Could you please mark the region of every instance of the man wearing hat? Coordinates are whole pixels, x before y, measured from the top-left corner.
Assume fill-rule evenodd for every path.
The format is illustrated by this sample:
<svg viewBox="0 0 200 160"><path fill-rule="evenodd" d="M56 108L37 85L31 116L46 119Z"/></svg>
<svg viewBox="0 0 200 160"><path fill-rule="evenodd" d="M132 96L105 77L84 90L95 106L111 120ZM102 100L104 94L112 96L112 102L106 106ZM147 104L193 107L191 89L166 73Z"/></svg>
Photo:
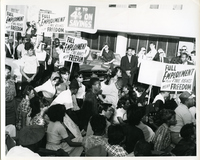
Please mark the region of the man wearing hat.
<svg viewBox="0 0 200 160"><path fill-rule="evenodd" d="M190 111L189 110L190 107L194 106L194 102L193 95L186 91L179 96L179 98L181 102L175 110L177 123L176 125L170 127L172 140L173 143L176 144L181 140L181 136L180 138L179 135L181 129L184 125L189 123L193 123L194 121L193 117Z"/></svg>
<svg viewBox="0 0 200 160"><path fill-rule="evenodd" d="M45 156L69 156L68 153L61 149L56 150L58 151L49 150L44 148L40 148L43 140L43 138L45 135L45 129L43 126L35 125L30 125L32 126L27 126L21 129L19 133L19 137L18 142L19 140L19 146L15 146L11 148L8 152L6 156L9 157L39 157L44 155Z"/></svg>
<svg viewBox="0 0 200 160"><path fill-rule="evenodd" d="M16 147L11 148L7 154L8 157L41 157L38 155L40 154L34 153L38 151L39 147L39 142L41 141L45 134L45 130L43 126L35 125L31 125L33 126L27 126L20 130L19 135L19 146L14 146Z"/></svg>

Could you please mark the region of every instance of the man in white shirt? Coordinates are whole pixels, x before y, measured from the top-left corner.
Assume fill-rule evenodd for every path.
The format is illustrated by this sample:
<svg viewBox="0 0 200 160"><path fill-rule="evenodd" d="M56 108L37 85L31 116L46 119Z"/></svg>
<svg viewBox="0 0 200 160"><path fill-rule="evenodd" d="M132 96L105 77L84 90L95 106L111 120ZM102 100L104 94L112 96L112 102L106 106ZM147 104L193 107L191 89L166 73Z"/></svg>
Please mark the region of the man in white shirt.
<svg viewBox="0 0 200 160"><path fill-rule="evenodd" d="M153 59L155 56L157 52L156 47L155 49L155 45L152 41L150 44L150 50L146 55L146 59L149 60L153 60Z"/></svg>
<svg viewBox="0 0 200 160"><path fill-rule="evenodd" d="M17 58L20 59L28 52L25 50L25 41L23 37L20 37L19 39L19 43L20 43L17 47L17 51L16 49L17 53Z"/></svg>
<svg viewBox="0 0 200 160"><path fill-rule="evenodd" d="M181 137L179 135L181 129L185 124L192 123L196 120L193 119L193 117L189 110L190 107L194 106L194 100L193 95L186 91L179 96L179 98L181 102L175 110L176 114L176 116L177 124L173 126L170 126L172 142L175 144L177 144L181 139Z"/></svg>
<svg viewBox="0 0 200 160"><path fill-rule="evenodd" d="M168 97L169 99L170 93L171 92L165 91L160 91L160 93L154 98L153 102L155 110L157 111L163 108L163 104L165 104L165 101Z"/></svg>

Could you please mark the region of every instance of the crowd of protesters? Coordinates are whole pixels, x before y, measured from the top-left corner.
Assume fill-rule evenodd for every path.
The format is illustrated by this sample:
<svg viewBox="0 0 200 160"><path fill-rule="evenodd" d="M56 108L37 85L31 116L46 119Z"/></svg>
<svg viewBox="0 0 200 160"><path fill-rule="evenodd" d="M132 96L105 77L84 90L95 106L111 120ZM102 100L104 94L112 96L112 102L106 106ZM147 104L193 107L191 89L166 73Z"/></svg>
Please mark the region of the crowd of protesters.
<svg viewBox="0 0 200 160"><path fill-rule="evenodd" d="M113 66L114 53L108 50L108 43L103 47L101 55L107 64L111 64L106 75L104 80L101 82L97 75L93 75L88 83L84 82L84 75L80 71L79 65L77 63L70 73L70 64L63 62L59 55L63 53L63 48L58 38L54 39L53 45L48 49L47 45L42 41L36 44L34 33L27 31L26 37L18 37L19 44L15 48L16 51L14 56L12 45L9 41L9 35L5 35L5 50L7 58L21 59L20 71L22 75L22 82L16 84L15 77L10 74L13 69L10 65L5 65L5 72L6 128L6 156L114 156L118 157L129 156L196 156L196 126L195 93L183 92L176 94L172 92L165 91L143 84L137 82L138 70L142 59L161 62L188 65L195 64L194 59L188 57L196 53L188 54L186 46L183 46L179 54L170 61L167 58L162 47L157 50L154 43L150 43L150 51L147 53L144 46L139 53L135 53L135 49L129 47L125 56L122 57L120 66ZM72 133L75 125L80 135ZM21 101L18 104L16 98ZM149 93L152 88L153 92ZM70 122L67 126L66 122Z"/></svg>

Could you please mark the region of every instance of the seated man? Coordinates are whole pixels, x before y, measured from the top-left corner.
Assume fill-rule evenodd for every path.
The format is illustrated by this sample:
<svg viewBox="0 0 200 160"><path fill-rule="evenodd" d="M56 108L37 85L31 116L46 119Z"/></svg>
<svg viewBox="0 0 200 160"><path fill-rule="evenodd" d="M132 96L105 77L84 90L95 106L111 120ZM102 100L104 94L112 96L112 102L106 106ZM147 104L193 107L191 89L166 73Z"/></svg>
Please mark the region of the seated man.
<svg viewBox="0 0 200 160"><path fill-rule="evenodd" d="M35 125L30 125L32 126L27 126L20 130L19 135L19 146L15 146L11 148L8 152L6 156L9 157L39 157L43 155L46 156L69 156L68 154L61 149L60 149L56 151L50 150L43 148L39 148L42 147L42 143L44 139L45 133L45 129L43 126Z"/></svg>
<svg viewBox="0 0 200 160"><path fill-rule="evenodd" d="M37 153L38 150L40 145L39 144L40 140L41 141L45 134L45 130L44 127L35 125L31 125L33 126L24 127L21 131L20 129L19 136L19 142L20 146L16 146L10 149L8 153L7 154L8 157L14 157L18 156L23 157L31 157L29 156L36 157L41 157Z"/></svg>
<svg viewBox="0 0 200 160"><path fill-rule="evenodd" d="M175 144L177 144L182 138L179 136L181 128L186 124L194 122L192 115L189 110L190 107L194 106L194 101L193 97L189 92L185 91L179 97L179 98L181 102L175 110L176 114L176 116L177 124L173 126L170 127L171 133L172 142Z"/></svg>

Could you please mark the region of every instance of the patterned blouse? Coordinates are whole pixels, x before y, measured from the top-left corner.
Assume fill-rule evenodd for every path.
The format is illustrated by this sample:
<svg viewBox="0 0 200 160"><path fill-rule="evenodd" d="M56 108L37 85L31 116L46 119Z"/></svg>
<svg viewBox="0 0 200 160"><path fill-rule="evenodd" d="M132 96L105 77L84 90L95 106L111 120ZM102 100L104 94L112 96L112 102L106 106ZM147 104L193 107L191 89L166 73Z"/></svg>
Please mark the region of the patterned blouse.
<svg viewBox="0 0 200 160"><path fill-rule="evenodd" d="M95 146L102 145L102 146L107 142L107 138L102 137L104 136L89 135L91 136L87 137L84 143L84 146L86 151L90 149Z"/></svg>
<svg viewBox="0 0 200 160"><path fill-rule="evenodd" d="M171 143L171 139L169 127L164 123L156 130L155 135L152 141L154 144L154 150L157 151L163 151L169 147Z"/></svg>
<svg viewBox="0 0 200 160"><path fill-rule="evenodd" d="M5 85L5 96L6 102L12 101L16 95L15 84L13 80L9 79L10 80L6 80Z"/></svg>
<svg viewBox="0 0 200 160"><path fill-rule="evenodd" d="M23 98L19 105L17 109L18 114L18 118L16 119L18 119L16 125L17 129L19 129L19 131L22 127L22 114L23 112L28 114L30 111L31 110L30 103L29 99Z"/></svg>

